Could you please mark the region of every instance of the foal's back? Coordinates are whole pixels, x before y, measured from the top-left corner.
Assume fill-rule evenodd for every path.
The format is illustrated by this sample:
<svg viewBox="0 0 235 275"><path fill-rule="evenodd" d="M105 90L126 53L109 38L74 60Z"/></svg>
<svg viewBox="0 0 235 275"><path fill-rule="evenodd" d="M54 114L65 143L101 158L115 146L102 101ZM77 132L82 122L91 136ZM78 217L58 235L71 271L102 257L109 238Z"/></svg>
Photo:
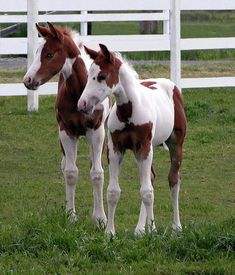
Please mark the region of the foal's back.
<svg viewBox="0 0 235 275"><path fill-rule="evenodd" d="M153 133L153 138L152 142L154 146L161 144L169 137L173 130L174 126L174 97L173 99L175 85L172 81L162 78L157 79L147 79L140 84L141 90L140 89L141 97L141 103L139 109L137 105L135 112L133 112L133 119L137 124L145 118L146 122L151 121L153 124L152 135Z"/></svg>

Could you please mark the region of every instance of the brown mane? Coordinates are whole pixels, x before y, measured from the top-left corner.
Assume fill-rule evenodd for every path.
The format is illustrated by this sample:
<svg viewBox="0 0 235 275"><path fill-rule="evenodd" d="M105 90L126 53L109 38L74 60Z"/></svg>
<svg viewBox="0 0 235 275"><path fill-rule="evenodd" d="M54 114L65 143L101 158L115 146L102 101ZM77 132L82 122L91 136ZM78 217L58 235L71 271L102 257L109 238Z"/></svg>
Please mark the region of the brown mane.
<svg viewBox="0 0 235 275"><path fill-rule="evenodd" d="M72 36L73 30L66 26L66 27L59 26L55 26L57 30L61 32L62 33L64 33L62 34L68 36L72 38Z"/></svg>

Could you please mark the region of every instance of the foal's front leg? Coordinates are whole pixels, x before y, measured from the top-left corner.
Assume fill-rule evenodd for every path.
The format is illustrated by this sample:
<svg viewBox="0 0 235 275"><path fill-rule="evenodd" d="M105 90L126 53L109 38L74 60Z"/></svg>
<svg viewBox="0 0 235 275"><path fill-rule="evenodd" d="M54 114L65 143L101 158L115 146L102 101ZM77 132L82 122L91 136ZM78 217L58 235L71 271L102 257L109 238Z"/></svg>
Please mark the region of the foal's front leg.
<svg viewBox="0 0 235 275"><path fill-rule="evenodd" d="M78 178L78 169L76 165L77 151L77 138L75 137L71 137L67 134L65 130L59 132L59 136L62 148L63 148L64 154L61 165L62 171L64 175L66 186L66 211L70 214L70 218L71 222L75 222L77 220L75 208L75 193L76 185Z"/></svg>
<svg viewBox="0 0 235 275"><path fill-rule="evenodd" d="M104 211L103 200L103 193L104 175L104 171L102 165L102 154L105 135L104 125L102 125L97 129L88 131L86 136L89 144L90 158L91 162L91 166L90 175L93 186L93 193L94 205L92 217L98 226L100 226L101 225L104 229L105 228L107 221L107 219Z"/></svg>
<svg viewBox="0 0 235 275"><path fill-rule="evenodd" d="M109 138L108 148L109 170L109 183L107 191L108 211L108 219L107 226L105 232L108 235L115 235L115 230L114 219L116 207L120 197L121 190L119 184L119 177L120 165L123 158L123 154L114 150L113 145L111 138Z"/></svg>

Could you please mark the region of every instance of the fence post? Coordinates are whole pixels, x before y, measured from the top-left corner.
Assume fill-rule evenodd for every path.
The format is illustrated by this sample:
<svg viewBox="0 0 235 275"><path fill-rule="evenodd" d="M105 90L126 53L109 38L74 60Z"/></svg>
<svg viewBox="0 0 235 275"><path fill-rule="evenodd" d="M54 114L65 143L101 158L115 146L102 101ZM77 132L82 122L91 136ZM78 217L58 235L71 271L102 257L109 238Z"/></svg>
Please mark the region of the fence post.
<svg viewBox="0 0 235 275"><path fill-rule="evenodd" d="M170 53L171 51L170 58L170 76L172 81L176 83L179 88L181 85L181 57L180 32L180 28L181 24L180 19L180 0L171 0L170 22Z"/></svg>
<svg viewBox="0 0 235 275"><path fill-rule="evenodd" d="M163 34L168 34L168 36L170 32L169 21L170 20L164 20L163 23ZM163 13L168 15L168 19L169 17L169 10L164 10Z"/></svg>
<svg viewBox="0 0 235 275"><path fill-rule="evenodd" d="M88 33L88 23L86 22L81 22L80 27L80 32L82 36L86 36ZM87 13L87 11L81 11L82 16L83 15L86 15Z"/></svg>
<svg viewBox="0 0 235 275"><path fill-rule="evenodd" d="M38 45L38 34L36 29L35 24L38 20L38 0L27 0L27 67L29 68L32 63L34 59L35 55ZM28 111L38 111L39 104L38 93L39 92L35 91L27 90L27 107Z"/></svg>

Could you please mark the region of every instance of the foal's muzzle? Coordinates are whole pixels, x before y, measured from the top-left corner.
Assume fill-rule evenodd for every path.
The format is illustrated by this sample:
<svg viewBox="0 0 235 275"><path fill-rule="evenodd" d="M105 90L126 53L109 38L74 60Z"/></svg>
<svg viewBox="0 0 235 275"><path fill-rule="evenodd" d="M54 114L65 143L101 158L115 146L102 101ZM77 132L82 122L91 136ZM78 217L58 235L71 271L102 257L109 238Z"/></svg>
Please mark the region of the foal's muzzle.
<svg viewBox="0 0 235 275"><path fill-rule="evenodd" d="M24 78L23 81L24 84L27 89L32 90L37 90L39 88L40 84L40 82L36 80L31 78L31 77L28 76Z"/></svg>
<svg viewBox="0 0 235 275"><path fill-rule="evenodd" d="M91 97L89 100L85 99L79 99L77 106L78 111L86 113L91 113L94 107L99 102L98 98L94 97Z"/></svg>
<svg viewBox="0 0 235 275"><path fill-rule="evenodd" d="M77 107L78 111L86 113L90 113L92 109L92 106L89 106L89 105L86 100L79 100L78 103Z"/></svg>

